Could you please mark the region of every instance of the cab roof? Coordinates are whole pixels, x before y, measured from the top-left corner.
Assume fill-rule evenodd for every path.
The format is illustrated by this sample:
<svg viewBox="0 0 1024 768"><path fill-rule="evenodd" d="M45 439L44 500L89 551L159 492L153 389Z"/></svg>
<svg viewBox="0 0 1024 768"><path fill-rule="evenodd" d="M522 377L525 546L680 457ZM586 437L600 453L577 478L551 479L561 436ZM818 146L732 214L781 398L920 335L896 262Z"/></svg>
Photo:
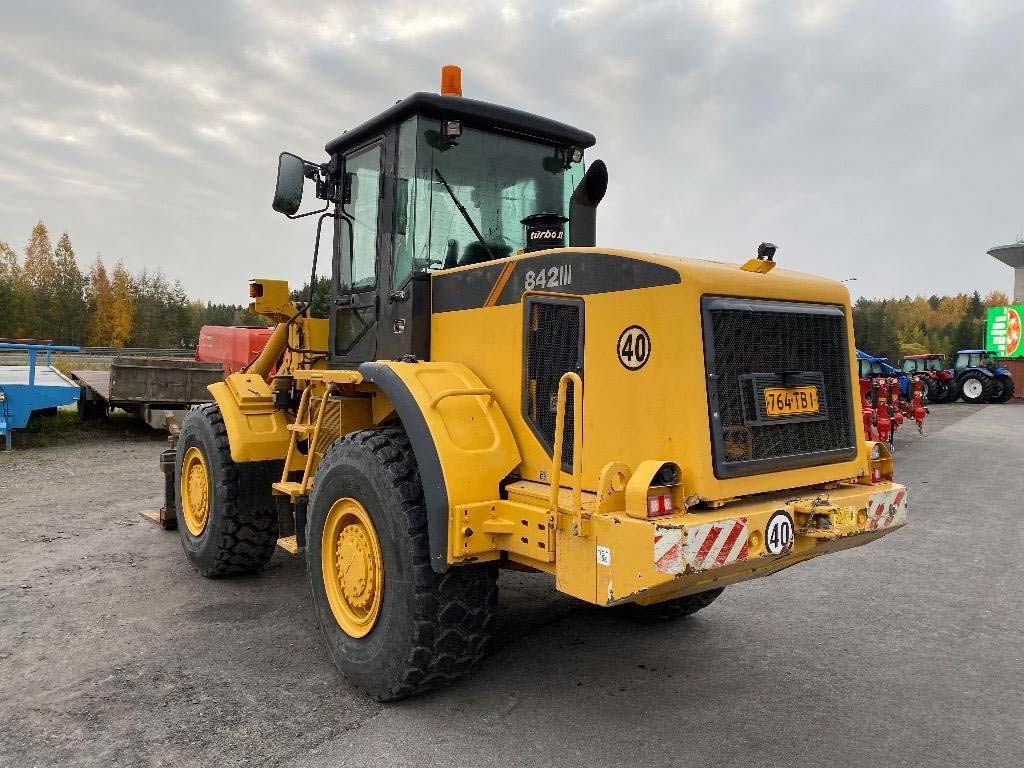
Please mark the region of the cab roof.
<svg viewBox="0 0 1024 768"><path fill-rule="evenodd" d="M460 119L470 126L487 130L495 130L517 134L555 145L588 148L596 144L596 138L590 133L551 119L503 106L466 98L425 92L418 92L400 101L375 117L349 130L326 144L325 149L328 154L340 153L359 146L369 140L384 133L387 129L415 114L440 119Z"/></svg>

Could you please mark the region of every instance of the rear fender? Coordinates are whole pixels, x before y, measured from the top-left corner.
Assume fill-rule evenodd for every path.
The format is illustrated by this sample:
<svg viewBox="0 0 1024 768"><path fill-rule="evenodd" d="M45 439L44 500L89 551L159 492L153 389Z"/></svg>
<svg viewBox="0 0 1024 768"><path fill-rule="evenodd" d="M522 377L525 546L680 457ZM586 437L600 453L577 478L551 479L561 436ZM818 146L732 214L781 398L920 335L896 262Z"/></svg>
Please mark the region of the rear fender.
<svg viewBox="0 0 1024 768"><path fill-rule="evenodd" d="M990 378L994 378L995 374L994 372L986 368L982 368L972 367L973 368L968 368L959 373L957 377L958 381L969 375L982 375Z"/></svg>
<svg viewBox="0 0 1024 768"><path fill-rule="evenodd" d="M500 483L522 460L507 420L490 391L472 371L460 363L432 362L401 363L403 362L364 362L358 369L364 380L378 387L392 404L408 435L421 477L427 513L431 566L437 572L443 572L449 565L449 519L451 511L461 505L500 499Z"/></svg>

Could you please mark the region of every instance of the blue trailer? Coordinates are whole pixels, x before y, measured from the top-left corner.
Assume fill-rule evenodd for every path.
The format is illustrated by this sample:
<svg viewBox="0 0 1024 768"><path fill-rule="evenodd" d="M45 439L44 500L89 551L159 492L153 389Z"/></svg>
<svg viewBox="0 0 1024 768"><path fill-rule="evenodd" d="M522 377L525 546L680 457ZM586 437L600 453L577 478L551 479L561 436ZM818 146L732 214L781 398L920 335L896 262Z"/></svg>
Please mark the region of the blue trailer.
<svg viewBox="0 0 1024 768"><path fill-rule="evenodd" d="M79 397L79 386L66 377L52 365L53 352L77 352L80 348L73 346L60 346L45 344L27 344L0 342L0 351L26 352L28 365L0 365L0 434L8 451L12 449L12 430L24 428L33 412L76 403ZM43 353L45 363L38 364L39 353Z"/></svg>

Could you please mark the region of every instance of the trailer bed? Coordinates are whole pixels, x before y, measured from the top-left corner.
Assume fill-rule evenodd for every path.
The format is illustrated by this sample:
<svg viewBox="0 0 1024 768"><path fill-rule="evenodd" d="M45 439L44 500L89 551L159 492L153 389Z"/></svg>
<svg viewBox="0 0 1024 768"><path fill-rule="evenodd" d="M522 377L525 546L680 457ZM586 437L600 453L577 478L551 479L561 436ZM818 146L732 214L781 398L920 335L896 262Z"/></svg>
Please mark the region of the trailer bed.
<svg viewBox="0 0 1024 768"><path fill-rule="evenodd" d="M72 372L72 379L81 387L80 414L84 420L103 417L113 408L119 408L139 416L155 428L172 430L192 406L212 401L207 386L223 379L223 366L219 363L204 363L191 360L156 358L119 358L114 360L110 370L80 370Z"/></svg>
<svg viewBox="0 0 1024 768"><path fill-rule="evenodd" d="M80 371L76 370L71 372L72 378L81 385L83 384L93 391L106 401L110 400L110 370L88 370Z"/></svg>
<svg viewBox="0 0 1024 768"><path fill-rule="evenodd" d="M74 403L79 397L79 388L55 368L48 365L18 365L14 366L0 366L0 438L5 449L12 449L12 430L25 428L33 411L42 411Z"/></svg>

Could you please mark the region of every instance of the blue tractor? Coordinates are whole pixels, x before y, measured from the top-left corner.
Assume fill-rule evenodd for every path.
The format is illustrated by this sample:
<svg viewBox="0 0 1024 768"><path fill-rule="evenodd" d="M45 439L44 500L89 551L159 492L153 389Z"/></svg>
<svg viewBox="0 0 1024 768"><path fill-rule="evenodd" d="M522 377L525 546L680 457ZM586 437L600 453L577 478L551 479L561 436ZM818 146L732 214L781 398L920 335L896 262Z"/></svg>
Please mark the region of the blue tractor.
<svg viewBox="0 0 1024 768"><path fill-rule="evenodd" d="M901 394L905 399L909 400L911 396L910 389L910 377L908 373L890 364L887 358L874 356L858 349L857 354L860 379L868 379L880 376L899 379Z"/></svg>
<svg viewBox="0 0 1024 768"><path fill-rule="evenodd" d="M1013 380L1008 369L999 365L994 352L980 349L959 350L953 369L956 380L960 388L962 400L969 403L1005 403L1013 396L1015 389Z"/></svg>

